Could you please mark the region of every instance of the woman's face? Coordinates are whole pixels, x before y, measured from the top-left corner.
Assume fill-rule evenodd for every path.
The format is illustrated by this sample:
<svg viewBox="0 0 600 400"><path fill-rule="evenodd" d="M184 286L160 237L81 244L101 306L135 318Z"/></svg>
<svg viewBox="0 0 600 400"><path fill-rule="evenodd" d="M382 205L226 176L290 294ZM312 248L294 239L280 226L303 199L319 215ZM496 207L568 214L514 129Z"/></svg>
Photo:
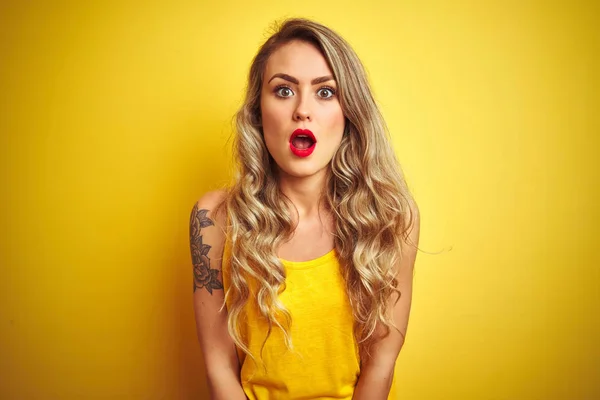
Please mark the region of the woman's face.
<svg viewBox="0 0 600 400"><path fill-rule="evenodd" d="M336 82L326 60L315 46L306 42L294 40L281 47L270 56L265 68L261 96L261 112L264 137L268 150L282 172L293 177L306 177L324 172L333 155L339 146L343 135L345 119L338 99Z"/></svg>

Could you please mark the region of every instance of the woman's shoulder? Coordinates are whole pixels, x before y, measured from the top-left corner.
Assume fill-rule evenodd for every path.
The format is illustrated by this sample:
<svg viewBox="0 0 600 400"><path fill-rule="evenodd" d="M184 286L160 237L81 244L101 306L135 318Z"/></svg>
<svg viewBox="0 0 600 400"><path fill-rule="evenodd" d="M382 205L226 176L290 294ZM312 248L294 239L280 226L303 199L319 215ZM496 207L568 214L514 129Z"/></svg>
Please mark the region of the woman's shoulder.
<svg viewBox="0 0 600 400"><path fill-rule="evenodd" d="M223 204L227 197L228 190L224 189L209 191L205 193L197 200L196 205L200 206L206 209L213 210L217 208Z"/></svg>

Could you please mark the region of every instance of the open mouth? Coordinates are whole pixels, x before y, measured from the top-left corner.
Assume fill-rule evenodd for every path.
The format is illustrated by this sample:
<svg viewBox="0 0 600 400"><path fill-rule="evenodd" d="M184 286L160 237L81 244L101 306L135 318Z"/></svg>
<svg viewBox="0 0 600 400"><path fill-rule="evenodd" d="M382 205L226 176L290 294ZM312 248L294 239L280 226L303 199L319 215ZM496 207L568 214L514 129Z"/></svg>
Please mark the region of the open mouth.
<svg viewBox="0 0 600 400"><path fill-rule="evenodd" d="M301 150L306 149L310 147L315 143L313 139L310 137L306 135L296 135L292 140L292 145L296 148Z"/></svg>
<svg viewBox="0 0 600 400"><path fill-rule="evenodd" d="M313 152L317 142L315 137L311 131L307 129L298 129L293 132L290 138L290 148L292 152L296 155L301 157L305 157L309 155Z"/></svg>

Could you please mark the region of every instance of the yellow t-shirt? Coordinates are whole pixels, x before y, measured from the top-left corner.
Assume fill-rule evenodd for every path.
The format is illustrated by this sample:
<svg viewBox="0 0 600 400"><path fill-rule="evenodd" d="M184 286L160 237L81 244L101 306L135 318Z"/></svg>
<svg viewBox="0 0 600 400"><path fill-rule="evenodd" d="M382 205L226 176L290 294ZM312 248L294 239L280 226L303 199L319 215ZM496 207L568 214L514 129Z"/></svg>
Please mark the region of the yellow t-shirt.
<svg viewBox="0 0 600 400"><path fill-rule="evenodd" d="M360 372L358 350L353 334L353 318L335 250L318 258L303 262L282 261L286 272L286 289L280 295L280 299L292 315L291 336L294 350L287 350L281 330L274 326L260 357L262 344L266 336L267 324L260 318L255 303L249 301L247 310L248 322L241 329L246 335L248 347L257 359L256 363L242 352L238 351L241 364L241 380L244 391L250 400L299 399L351 399ZM225 292L229 287L229 274L230 244L226 242L223 260L223 281ZM389 399L395 399L394 394L390 393Z"/></svg>

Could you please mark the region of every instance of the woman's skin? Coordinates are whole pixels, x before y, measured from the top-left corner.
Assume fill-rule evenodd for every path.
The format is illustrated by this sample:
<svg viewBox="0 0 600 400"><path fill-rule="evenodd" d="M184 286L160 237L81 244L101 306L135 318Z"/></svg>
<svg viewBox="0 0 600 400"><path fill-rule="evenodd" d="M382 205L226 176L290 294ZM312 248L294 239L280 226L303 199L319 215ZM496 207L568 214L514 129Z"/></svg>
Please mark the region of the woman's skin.
<svg viewBox="0 0 600 400"><path fill-rule="evenodd" d="M266 146L277 164L280 189L295 206L289 211L297 224L293 237L276 250L278 257L292 261L306 261L324 255L334 247L332 232L333 216L319 205L319 199L323 190L328 166L342 139L345 121L336 91L337 86L327 62L317 48L307 42L293 41L281 47L271 55L265 67L261 97L261 118ZM195 283L194 302L199 341L202 347L209 386L213 399L247 399L240 384L240 367L234 343L227 332L227 310L219 311L224 298L220 273L214 282ZM403 296L393 307L394 320L402 335L394 329L377 343L370 359L362 362L360 376L352 399L387 400L396 359L402 346L409 315L412 287L412 269L416 255L414 247L408 247L398 267L399 288ZM224 192L216 191L205 194L194 207L190 223L204 228L190 237L192 246L211 245L206 257L193 257L194 271L215 269L220 271L225 237L223 233L224 216L213 216L211 212L224 197ZM291 152L289 142L291 134L298 128L311 129L317 140L316 148L310 156L301 158ZM411 235L414 246L418 246L419 224L416 207L414 211L415 222ZM319 79L320 83L315 84L312 80Z"/></svg>
<svg viewBox="0 0 600 400"><path fill-rule="evenodd" d="M337 86L330 68L318 49L311 44L300 41L292 41L273 53L266 64L261 95L261 115L265 142L269 152L278 166L279 185L282 191L292 202L296 209L289 210L297 224L293 238L278 249L278 257L292 261L302 261L314 259L325 254L333 248L333 237L330 233L333 221L331 216L324 210L318 208L318 201L325 184L327 168L342 139L345 120L336 91ZM298 128L311 130L317 141L314 152L309 156L304 158L296 156L290 149L289 141L292 134ZM311 82L316 79L320 81L316 84Z"/></svg>

